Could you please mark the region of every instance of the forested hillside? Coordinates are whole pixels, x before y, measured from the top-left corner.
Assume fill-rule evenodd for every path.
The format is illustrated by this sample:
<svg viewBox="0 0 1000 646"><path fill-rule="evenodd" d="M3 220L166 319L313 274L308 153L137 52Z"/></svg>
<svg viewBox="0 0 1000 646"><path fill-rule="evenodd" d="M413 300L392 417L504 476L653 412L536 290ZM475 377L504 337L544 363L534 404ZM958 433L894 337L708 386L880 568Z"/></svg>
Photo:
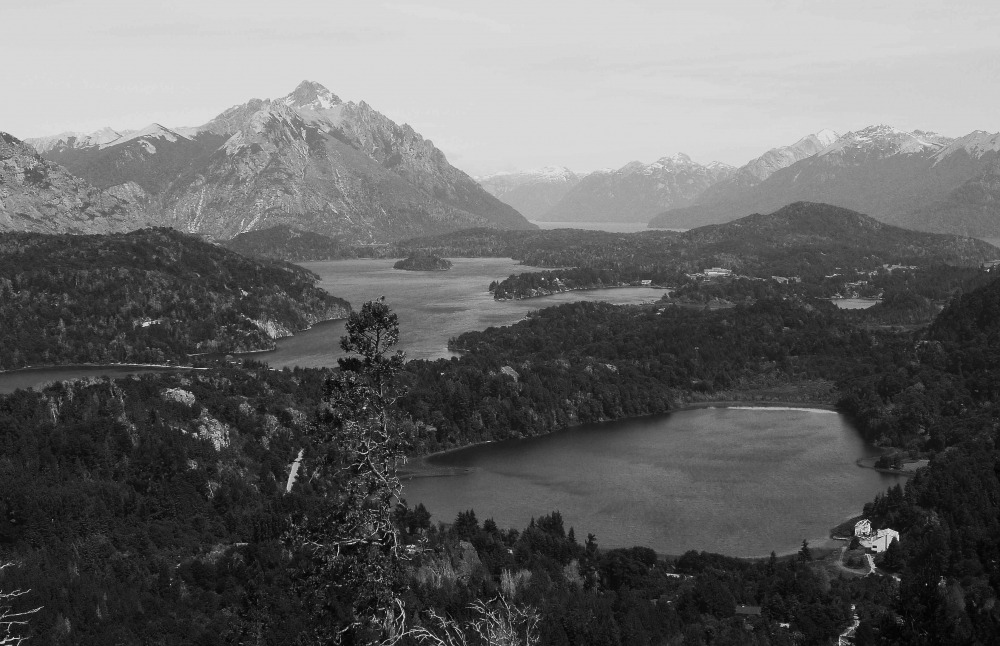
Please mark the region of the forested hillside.
<svg viewBox="0 0 1000 646"><path fill-rule="evenodd" d="M997 310L1000 307L1000 280L956 298L925 332L865 329L850 312L780 298L706 312L672 305L619 307L582 302L541 311L514 326L461 335L462 358L402 364L390 358L394 319L383 318L385 334L362 336L371 317L350 323L358 337L376 340L379 354L345 362L342 370L271 371L259 366L65 383L0 397L0 561L21 564L4 572L0 587L32 588L23 602L44 607L30 621L30 634L41 644L324 643L320 636L339 626L359 637L379 631L372 624L350 624L353 615L401 602L407 610L399 629L417 644L419 630L471 632L474 620L506 621L534 633L541 644L711 643L827 644L849 624L851 603L861 619L857 644L986 644L998 640L1000 451L997 450ZM309 535L349 544L354 518L375 518L358 452L383 446L413 455L488 439L525 436L564 426L673 409L678 403L706 399L833 401L839 390L841 405L868 438L932 459L929 467L866 506L865 514L880 526L896 527L902 540L876 559L882 569L899 574L851 580L812 561L808 546L792 558L752 562L692 552L665 562L643 547L603 551L586 528L565 528L558 513L535 519L527 529L498 528L485 509L437 519L432 509L397 507L381 526L401 547L331 560L349 568L374 567L370 589L356 573L332 587L319 586L329 567L301 533L313 517L321 521ZM738 603L760 607L760 616L736 614ZM397 377L389 390L374 387L378 375ZM371 606L358 605L377 592L389 596ZM399 393L396 406L386 406L388 393Z"/></svg>
<svg viewBox="0 0 1000 646"><path fill-rule="evenodd" d="M194 353L247 351L273 348L275 338L306 328L318 321L347 316L351 305L314 286L317 277L304 269L283 263L255 261L170 229L145 229L126 234L87 236L0 233L0 369L10 369L33 365L80 363L141 363L184 362Z"/></svg>

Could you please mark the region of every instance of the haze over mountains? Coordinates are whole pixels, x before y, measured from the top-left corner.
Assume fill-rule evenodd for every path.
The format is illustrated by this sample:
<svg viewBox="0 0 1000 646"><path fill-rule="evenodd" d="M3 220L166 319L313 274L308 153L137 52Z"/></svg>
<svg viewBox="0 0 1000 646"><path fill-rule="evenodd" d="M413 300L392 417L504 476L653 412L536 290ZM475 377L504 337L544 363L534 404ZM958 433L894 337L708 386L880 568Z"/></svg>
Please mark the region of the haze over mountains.
<svg viewBox="0 0 1000 646"><path fill-rule="evenodd" d="M28 141L48 160L61 164L93 186L89 189L127 201L131 218L125 229L154 223L217 238L228 238L243 232L281 224L366 243L477 226L521 228L533 227L516 210L492 197L466 174L450 165L442 152L407 125L400 126L364 103L345 102L318 83L305 81L287 96L273 100L254 99L226 110L205 125L192 128L168 128L157 123L136 132L106 129L92 134L70 133ZM29 231L40 227L20 218Z"/></svg>

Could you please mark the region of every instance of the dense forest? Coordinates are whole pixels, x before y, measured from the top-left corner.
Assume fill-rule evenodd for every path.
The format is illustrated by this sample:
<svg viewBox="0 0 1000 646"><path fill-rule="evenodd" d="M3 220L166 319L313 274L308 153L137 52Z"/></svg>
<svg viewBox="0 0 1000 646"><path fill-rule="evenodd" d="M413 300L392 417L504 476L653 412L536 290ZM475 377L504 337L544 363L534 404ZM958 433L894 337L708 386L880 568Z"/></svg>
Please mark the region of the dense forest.
<svg viewBox="0 0 1000 646"><path fill-rule="evenodd" d="M469 510L452 519L434 519L433 510L396 506L389 531L400 547L398 563L387 550L354 554L340 566L367 564L386 576L384 592L408 610L400 643L416 643L421 630L438 635L505 616L543 644L826 644L850 624L852 604L859 617L857 644L993 643L998 637L997 592L1000 532L1000 457L996 445L996 366L1000 280L954 299L922 335L864 331L834 308L775 299L711 312L666 306L620 308L587 302L546 310L515 326L458 337L466 355L451 361L401 363L347 360L341 370L271 371L259 365L108 380L68 382L0 398L0 560L18 564L4 571L0 586L33 590L23 601L42 606L29 623L32 636L43 644L171 643L315 643L333 621L371 642L372 624L351 623L350 617L380 607L374 588L317 590L315 583L331 566L295 533L312 517L332 519L328 506L350 503L354 470L344 464L344 437L355 437L343 415L372 415L366 401L381 390L359 389L350 371L380 371L398 377L399 407L372 407L396 422L399 451L414 453L485 438L493 428L502 437L673 406L686 396L720 394L726 388L840 377L846 391L868 378L868 406L881 402L881 422L912 408L902 372L923 370L921 397L932 403L921 410L927 434L919 449L935 456L927 469L866 505L867 517L899 529L903 538L877 561L899 577L845 578L813 558L807 545L793 558L748 561L692 552L666 561L644 548L602 550L586 528L565 528L558 512L536 519L525 529L503 528ZM858 417L861 430L881 432L871 419ZM575 409L561 411L559 401L576 397ZM288 476L304 453L299 478ZM953 395L928 397L939 386Z"/></svg>
<svg viewBox="0 0 1000 646"><path fill-rule="evenodd" d="M42 644L172 643L321 643L331 625L344 625L343 643L370 642L376 625L352 620L400 603L400 643L416 643L421 630L438 635L505 617L544 644L707 643L826 644L850 623L852 603L860 619L856 643L933 644L995 643L1000 622L996 601L1000 571L1000 452L996 449L1000 280L954 298L928 329L916 333L868 329L831 305L770 298L715 311L664 305L623 307L584 302L543 310L514 326L461 335L453 342L464 354L449 361L345 360L339 370L269 370L259 364L115 380L83 380L0 397L0 561L18 564L3 571L0 588L31 588L23 602L43 606L30 620L31 635ZM602 550L586 528L565 528L557 512L535 520L526 529L498 528L485 509L436 520L432 510L397 506L379 527L392 542L361 552L325 551L358 540L336 532L359 513L368 518L373 498L386 501L386 488L356 489L358 482L376 483L351 457L371 438L363 428L392 429L394 452L415 454L481 440L535 434L575 423L661 411L700 397L769 397L775 387L798 385L805 397L817 383L836 383L841 405L869 437L933 458L929 467L866 506L867 517L900 530L902 539L877 559L880 567L898 575L848 579L813 558L807 545L794 557L753 562L694 552L666 561L644 548ZM333 590L315 586L335 572L377 572L379 585L348 577ZM392 389L372 387L373 375L392 378ZM369 337L396 340L390 332Z"/></svg>
<svg viewBox="0 0 1000 646"><path fill-rule="evenodd" d="M274 371L258 363L111 380L86 379L0 396L0 566L0 590L31 590L13 601L14 610L37 608L21 631L40 644L483 644L491 632L518 644L827 644L858 617L855 644L987 644L1000 642L1000 410L1000 279L976 266L991 251L953 239L935 252L891 257L818 245L809 253L916 266L861 273L868 265L798 282L780 282L748 272L745 279L679 282L668 299L641 307L579 302L536 312L513 326L463 334L450 342L459 358L405 363L392 352L399 326L384 304L370 303L350 316L340 369ZM866 505L864 513L876 526L897 528L902 538L876 559L881 575L856 578L813 558L808 545L791 557L750 561L694 552L667 559L644 547L604 550L586 528L566 528L557 511L519 528L499 528L486 510L469 510L452 519L397 503L400 459L480 441L535 435L578 424L667 411L707 399L837 404L867 439L900 456L930 458L929 466ZM149 230L121 236L77 238L5 234L0 251L0 310L5 352L33 352L56 362L79 361L81 348L109 360L169 360L195 349L222 349L269 338L346 304L315 288L312 274L278 262L258 263L168 230ZM848 285L882 301L864 311L841 311L823 299ZM175 321L167 340L142 335L164 329L164 320ZM559 232L600 244L601 235ZM626 265L578 270L627 272Z"/></svg>
<svg viewBox="0 0 1000 646"><path fill-rule="evenodd" d="M0 369L68 363L147 363L186 362L190 353L235 352L273 348L274 339L306 328L318 321L347 316L351 305L314 286L319 277L303 269L286 263L256 261L166 228L105 236L83 236L0 233Z"/></svg>

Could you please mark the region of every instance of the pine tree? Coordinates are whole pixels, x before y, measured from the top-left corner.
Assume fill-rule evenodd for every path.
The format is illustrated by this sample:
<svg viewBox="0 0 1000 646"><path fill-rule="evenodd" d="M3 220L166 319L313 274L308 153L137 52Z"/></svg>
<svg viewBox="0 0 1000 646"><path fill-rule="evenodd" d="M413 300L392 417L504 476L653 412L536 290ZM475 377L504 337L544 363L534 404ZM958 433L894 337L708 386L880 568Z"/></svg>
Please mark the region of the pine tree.
<svg viewBox="0 0 1000 646"><path fill-rule="evenodd" d="M326 471L333 482L318 513L297 520L287 538L309 557L299 577L299 587L320 624L313 638L316 643L354 643L390 640L402 619L402 605L397 593L401 587L401 565L408 555L393 521L394 503L402 491L395 469L404 462L403 448L392 406L399 394L394 382L403 365L403 352L391 352L399 337L397 317L381 299L365 303L359 312L351 313L340 345L350 356L339 360L341 371L328 381L325 400L330 410L325 424L315 432L314 467Z"/></svg>

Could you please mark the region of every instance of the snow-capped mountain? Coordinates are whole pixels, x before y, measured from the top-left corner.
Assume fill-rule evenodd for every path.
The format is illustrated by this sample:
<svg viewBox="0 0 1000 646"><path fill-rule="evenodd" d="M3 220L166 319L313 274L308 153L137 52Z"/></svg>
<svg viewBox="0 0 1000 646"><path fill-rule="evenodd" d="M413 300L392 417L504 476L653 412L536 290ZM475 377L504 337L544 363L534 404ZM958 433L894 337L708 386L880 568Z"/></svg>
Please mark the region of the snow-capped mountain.
<svg viewBox="0 0 1000 646"><path fill-rule="evenodd" d="M565 167L549 166L533 170L509 172L502 172L475 178L486 191L518 210L521 214L530 219L541 219L543 215L563 198L584 176Z"/></svg>
<svg viewBox="0 0 1000 646"><path fill-rule="evenodd" d="M55 149L100 147L114 142L134 132L129 130L114 130L108 126L97 131L89 133L73 132L65 132L53 136L37 138L28 138L23 141L32 146L42 155Z"/></svg>
<svg viewBox="0 0 1000 646"><path fill-rule="evenodd" d="M649 164L633 161L616 170L594 172L584 177L554 206L540 216L539 220L595 222L644 222L657 213L666 209L689 205L709 186L730 176L734 170L731 166L718 162L702 165L695 162L682 152Z"/></svg>
<svg viewBox="0 0 1000 646"><path fill-rule="evenodd" d="M515 228L533 227L515 210L487 193L467 175L450 165L442 152L407 125L400 126L362 102L345 102L320 84L305 81L287 95L273 100L254 99L230 108L202 126L169 129L157 124L94 144L92 137L84 147L66 137L63 145L52 145L50 137L33 141L42 153L101 188L147 203L151 221L220 238L281 224L361 241L380 241L476 226Z"/></svg>
<svg viewBox="0 0 1000 646"><path fill-rule="evenodd" d="M1000 235L1000 206L991 201L991 163L1000 152L1000 136L978 131L957 139L922 130L907 131L881 124L845 134L817 152L776 170L761 181L749 184L721 183L703 195L694 206L664 212L650 222L650 226L669 228L687 228L728 221L753 213L769 213L796 201L822 202L865 213L885 222L933 231L985 236Z"/></svg>

